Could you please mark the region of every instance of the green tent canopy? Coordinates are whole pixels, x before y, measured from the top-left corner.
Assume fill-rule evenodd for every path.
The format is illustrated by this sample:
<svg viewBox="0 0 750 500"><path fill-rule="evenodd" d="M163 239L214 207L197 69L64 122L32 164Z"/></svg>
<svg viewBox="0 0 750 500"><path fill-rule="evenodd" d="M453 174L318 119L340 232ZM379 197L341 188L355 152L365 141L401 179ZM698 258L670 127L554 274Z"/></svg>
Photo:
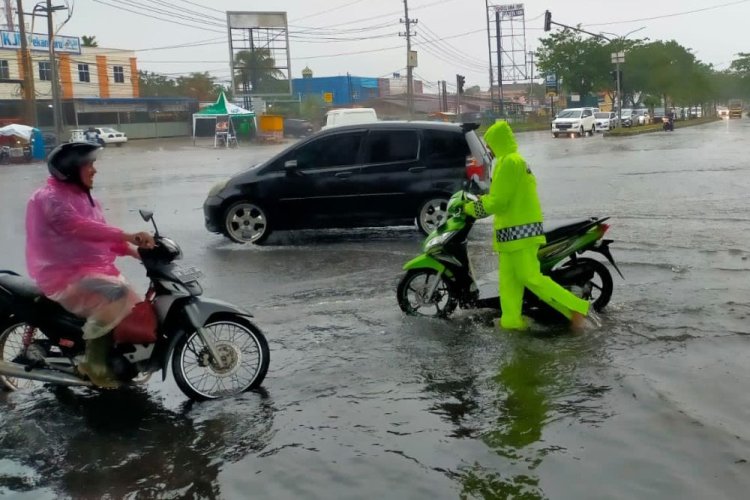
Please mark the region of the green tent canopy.
<svg viewBox="0 0 750 500"><path fill-rule="evenodd" d="M257 125L254 112L247 110L228 101L223 91L215 103L202 109L193 115L193 140L195 143L196 124L198 119L207 119L216 120L220 117L226 117L230 120L238 118L252 119L254 125L257 130Z"/></svg>

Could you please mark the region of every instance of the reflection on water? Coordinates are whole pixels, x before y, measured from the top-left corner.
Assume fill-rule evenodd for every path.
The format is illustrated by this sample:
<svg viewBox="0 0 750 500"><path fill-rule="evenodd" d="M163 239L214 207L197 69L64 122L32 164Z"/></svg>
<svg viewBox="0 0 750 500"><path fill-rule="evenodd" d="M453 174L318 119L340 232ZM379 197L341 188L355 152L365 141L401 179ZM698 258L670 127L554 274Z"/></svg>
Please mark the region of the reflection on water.
<svg viewBox="0 0 750 500"><path fill-rule="evenodd" d="M228 404L212 402L200 404L185 403L176 411L167 410L147 392L138 390L122 390L97 393L61 388L42 388L32 393L3 395L0 423L4 431L0 437L0 455L17 465L18 477L3 475L0 492L5 488L12 491L52 489L62 496L77 498L98 498L108 495L112 498L221 498L218 476L224 462L233 462L264 448L272 437L273 406L268 395L249 394Z"/></svg>
<svg viewBox="0 0 750 500"><path fill-rule="evenodd" d="M592 337L578 339L565 332L562 336L548 330L543 336L495 332L482 341L467 338L446 340L442 357L434 356L431 363L422 366L426 391L435 399L429 410L451 425L452 430L448 435L455 439L480 440L498 459L474 460L458 470L454 477L461 485L460 498L504 499L509 498L539 499L548 497L541 487L537 470L547 455L567 451L554 443L554 436L545 436L545 427L563 419L572 419L585 424L594 424L609 416L602 407L601 397L610 388L589 382L580 367L596 364L596 339Z"/></svg>

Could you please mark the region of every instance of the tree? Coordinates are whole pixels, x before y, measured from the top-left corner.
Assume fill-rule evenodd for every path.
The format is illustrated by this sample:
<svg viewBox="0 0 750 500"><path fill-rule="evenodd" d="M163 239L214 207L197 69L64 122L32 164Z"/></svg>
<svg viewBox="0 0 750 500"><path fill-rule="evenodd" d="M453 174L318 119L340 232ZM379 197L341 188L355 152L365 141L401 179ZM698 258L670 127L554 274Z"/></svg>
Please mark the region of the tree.
<svg viewBox="0 0 750 500"><path fill-rule="evenodd" d="M316 95L308 95L302 99L300 115L305 119L316 124L322 124L325 113L325 104L320 96Z"/></svg>
<svg viewBox="0 0 750 500"><path fill-rule="evenodd" d="M470 87L465 90L464 94L468 96L473 96L478 95L481 91L481 89L479 85L475 85Z"/></svg>
<svg viewBox="0 0 750 500"><path fill-rule="evenodd" d="M96 40L96 36L88 36L84 35L81 37L82 41L82 46L85 47L98 47L98 43Z"/></svg>
<svg viewBox="0 0 750 500"><path fill-rule="evenodd" d="M284 80L284 74L276 67L276 63L271 54L269 49L260 48L252 51L243 50L237 53L234 61L236 73L235 76L239 85L239 89L246 93L266 94L277 93L288 93L288 80Z"/></svg>
<svg viewBox="0 0 750 500"><path fill-rule="evenodd" d="M186 97L191 97L201 101L212 101L217 99L221 86L216 84L215 77L210 76L209 72L194 72L186 76L177 77L176 85L180 95Z"/></svg>
<svg viewBox="0 0 750 500"><path fill-rule="evenodd" d="M175 81L163 75L146 71L138 71L140 94L145 97L175 97L180 95Z"/></svg>
<svg viewBox="0 0 750 500"><path fill-rule="evenodd" d="M612 87L609 75L611 68L610 57L608 48L603 41L597 38L585 38L580 34L572 30L567 29L554 33L540 40L542 46L536 53L537 65L541 74L555 74L559 80L568 91L584 96L593 92Z"/></svg>

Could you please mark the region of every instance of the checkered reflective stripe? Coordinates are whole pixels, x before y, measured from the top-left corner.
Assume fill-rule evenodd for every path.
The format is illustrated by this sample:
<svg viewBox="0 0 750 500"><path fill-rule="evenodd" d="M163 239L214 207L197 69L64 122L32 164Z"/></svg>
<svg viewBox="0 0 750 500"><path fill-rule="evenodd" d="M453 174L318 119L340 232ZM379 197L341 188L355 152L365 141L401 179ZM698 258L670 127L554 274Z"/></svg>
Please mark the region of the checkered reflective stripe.
<svg viewBox="0 0 750 500"><path fill-rule="evenodd" d="M543 235L544 233L542 223L533 223L529 224L500 229L496 231L496 241L501 243L518 240L531 237Z"/></svg>
<svg viewBox="0 0 750 500"><path fill-rule="evenodd" d="M480 198L480 200L479 201L473 202L472 203L474 207L474 211L476 219L483 218L489 216L489 215L486 211L483 205L483 203Z"/></svg>

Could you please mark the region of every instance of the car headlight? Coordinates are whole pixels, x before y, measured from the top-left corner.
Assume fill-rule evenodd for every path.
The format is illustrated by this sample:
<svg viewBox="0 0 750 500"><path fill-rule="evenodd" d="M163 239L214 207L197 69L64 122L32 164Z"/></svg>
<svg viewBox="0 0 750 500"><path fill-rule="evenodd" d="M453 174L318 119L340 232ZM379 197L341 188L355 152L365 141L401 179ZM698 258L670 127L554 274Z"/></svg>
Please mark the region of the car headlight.
<svg viewBox="0 0 750 500"><path fill-rule="evenodd" d="M214 185L209 192L208 196L211 197L218 195L227 185L229 182L229 180L225 180Z"/></svg>
<svg viewBox="0 0 750 500"><path fill-rule="evenodd" d="M444 244L452 238L456 233L456 231L449 231L433 238L426 243L424 248L425 252L426 252L435 247L440 246Z"/></svg>

